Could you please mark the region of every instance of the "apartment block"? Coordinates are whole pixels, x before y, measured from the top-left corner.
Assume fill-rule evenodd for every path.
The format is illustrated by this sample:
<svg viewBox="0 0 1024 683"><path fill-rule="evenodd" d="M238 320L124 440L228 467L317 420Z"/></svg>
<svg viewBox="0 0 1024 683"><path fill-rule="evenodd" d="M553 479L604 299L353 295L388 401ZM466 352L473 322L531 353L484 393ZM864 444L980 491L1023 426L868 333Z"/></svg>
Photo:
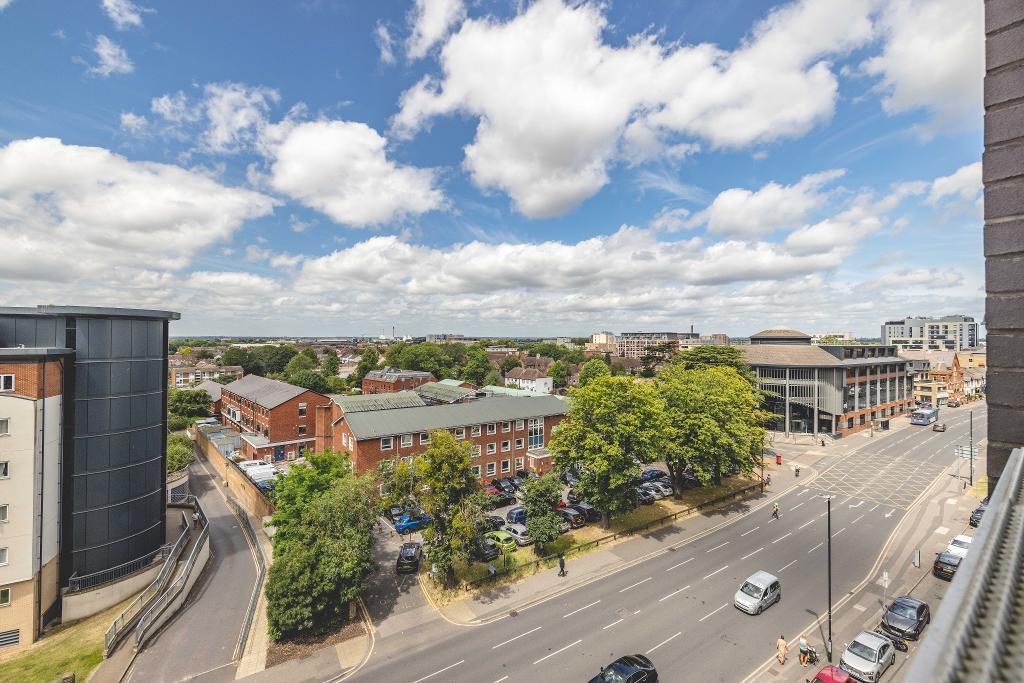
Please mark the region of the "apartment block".
<svg viewBox="0 0 1024 683"><path fill-rule="evenodd" d="M617 339L617 355L627 358L641 358L647 355L652 350L668 349L672 352L679 349L682 341L699 339L699 333L692 332L622 332Z"/></svg>
<svg viewBox="0 0 1024 683"><path fill-rule="evenodd" d="M242 366L220 366L213 363L200 362L192 366L171 367L168 373L170 386L177 388L187 388L208 381L216 379L237 379L243 376L244 372Z"/></svg>
<svg viewBox="0 0 1024 683"><path fill-rule="evenodd" d="M314 418L316 406L330 402L328 397L301 387L255 375L248 375L220 388L220 407L222 424L237 428L241 433L241 455L247 459L261 459L269 461L294 460L304 448L311 448L314 444Z"/></svg>
<svg viewBox="0 0 1024 683"><path fill-rule="evenodd" d="M881 328L881 344L896 346L902 350L935 350L958 351L976 347L979 342L979 324L972 317L959 315L932 318L922 317L911 317L900 320L886 321Z"/></svg>

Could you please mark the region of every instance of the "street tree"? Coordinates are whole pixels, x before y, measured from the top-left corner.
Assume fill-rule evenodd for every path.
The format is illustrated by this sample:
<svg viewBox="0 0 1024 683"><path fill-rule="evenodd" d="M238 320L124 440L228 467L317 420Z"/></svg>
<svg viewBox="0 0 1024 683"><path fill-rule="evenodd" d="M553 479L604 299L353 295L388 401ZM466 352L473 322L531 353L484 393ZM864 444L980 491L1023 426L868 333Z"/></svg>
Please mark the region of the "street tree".
<svg viewBox="0 0 1024 683"><path fill-rule="evenodd" d="M187 417L193 417L208 416L210 411L211 398L205 390L199 389L183 389L171 388L168 393L168 412Z"/></svg>
<svg viewBox="0 0 1024 683"><path fill-rule="evenodd" d="M569 411L553 434L550 447L555 454L556 467L560 472L572 468L578 472L580 481L576 488L582 498L603 512L606 527L610 525L611 517L629 509L635 504L635 492L631 482L640 475L641 465L662 458L667 446L668 426L663 405L652 383L638 381L628 377L608 377L596 378L583 387L571 390Z"/></svg>
<svg viewBox="0 0 1024 683"><path fill-rule="evenodd" d="M565 387L570 373L570 368L568 363L562 360L556 360L548 369L547 375L553 379L553 383L555 387Z"/></svg>
<svg viewBox="0 0 1024 683"><path fill-rule="evenodd" d="M419 466L417 462L409 463L399 460L393 464L389 461L383 459L378 466L378 479L381 483L382 494L379 503L381 512L385 513L392 507L408 508L415 503L415 483Z"/></svg>
<svg viewBox="0 0 1024 683"><path fill-rule="evenodd" d="M166 470L169 473L175 472L184 468L191 464L195 458L195 454L192 441L186 436L182 434L170 434L167 439L167 447Z"/></svg>
<svg viewBox="0 0 1024 683"><path fill-rule="evenodd" d="M302 538L300 528L303 511L316 499L332 487L335 483L351 474L351 464L348 452L339 452L327 449L324 453L303 452L306 462L294 464L289 470L288 474L279 480L275 487L275 500L276 510L271 521L276 528L274 543L275 549L280 545L285 545Z"/></svg>
<svg viewBox="0 0 1024 683"><path fill-rule="evenodd" d="M486 352L483 348L475 345L467 349L466 354L466 363L462 369L461 380L470 382L479 386L483 386L486 377L493 369Z"/></svg>
<svg viewBox="0 0 1024 683"><path fill-rule="evenodd" d="M561 519L554 507L561 499L561 483L555 473L549 473L537 478L528 478L524 485L524 494L522 505L526 512L526 532L535 542L535 552L539 555L543 555L543 547L559 537L559 523Z"/></svg>
<svg viewBox="0 0 1024 683"><path fill-rule="evenodd" d="M739 347L723 345L702 345L681 351L673 356L669 361L669 365L680 366L687 370L697 370L712 367L731 367L755 387L758 385L756 376L745 359L744 353Z"/></svg>
<svg viewBox="0 0 1024 683"><path fill-rule="evenodd" d="M579 375L579 386L584 386L594 379L605 376L611 376L611 371L607 363L599 358L593 358L585 363L581 369Z"/></svg>

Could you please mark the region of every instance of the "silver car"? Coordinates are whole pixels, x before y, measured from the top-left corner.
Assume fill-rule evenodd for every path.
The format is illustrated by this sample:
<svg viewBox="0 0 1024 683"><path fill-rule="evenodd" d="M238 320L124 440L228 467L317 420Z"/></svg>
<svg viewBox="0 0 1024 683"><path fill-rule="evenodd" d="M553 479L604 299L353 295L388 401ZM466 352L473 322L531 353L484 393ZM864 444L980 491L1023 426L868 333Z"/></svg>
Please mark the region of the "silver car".
<svg viewBox="0 0 1024 683"><path fill-rule="evenodd" d="M886 670L895 663L895 647L888 639L872 632L862 631L852 642L848 644L840 659L840 668L848 673L854 678L865 683L874 683L879 680Z"/></svg>
<svg viewBox="0 0 1024 683"><path fill-rule="evenodd" d="M665 498L667 494L660 487L655 485L651 482L647 482L640 485L640 488L648 492L657 500Z"/></svg>
<svg viewBox="0 0 1024 683"><path fill-rule="evenodd" d="M515 540L518 546L525 546L533 543L533 539L527 534L525 525L521 524L506 524L501 529L511 535Z"/></svg>
<svg viewBox="0 0 1024 683"><path fill-rule="evenodd" d="M647 485L656 487L661 490L666 497L674 494L674 489L671 484L664 480L657 480L653 481L647 482Z"/></svg>
<svg viewBox="0 0 1024 683"><path fill-rule="evenodd" d="M764 571L758 571L747 579L741 586L734 596L734 606L748 614L757 615L775 603L781 600L781 585L778 578Z"/></svg>

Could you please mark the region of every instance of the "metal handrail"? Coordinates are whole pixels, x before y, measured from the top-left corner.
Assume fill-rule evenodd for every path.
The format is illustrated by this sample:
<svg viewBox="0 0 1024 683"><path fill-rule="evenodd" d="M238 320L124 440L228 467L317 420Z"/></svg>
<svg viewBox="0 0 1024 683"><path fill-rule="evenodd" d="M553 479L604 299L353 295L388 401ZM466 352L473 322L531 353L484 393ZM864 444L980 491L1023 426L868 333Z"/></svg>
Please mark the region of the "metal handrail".
<svg viewBox="0 0 1024 683"><path fill-rule="evenodd" d="M255 584L258 588L262 586L266 571L266 562L262 547L249 521L247 513L232 497L227 499L241 523L241 528L255 548L258 571ZM240 637L233 658L235 660L239 659L245 647L261 591L255 589L250 600Z"/></svg>
<svg viewBox="0 0 1024 683"><path fill-rule="evenodd" d="M111 568L78 577L77 572L70 577L66 593L73 593L97 587L120 579L148 567L154 560L166 558L174 544L166 544L141 557Z"/></svg>

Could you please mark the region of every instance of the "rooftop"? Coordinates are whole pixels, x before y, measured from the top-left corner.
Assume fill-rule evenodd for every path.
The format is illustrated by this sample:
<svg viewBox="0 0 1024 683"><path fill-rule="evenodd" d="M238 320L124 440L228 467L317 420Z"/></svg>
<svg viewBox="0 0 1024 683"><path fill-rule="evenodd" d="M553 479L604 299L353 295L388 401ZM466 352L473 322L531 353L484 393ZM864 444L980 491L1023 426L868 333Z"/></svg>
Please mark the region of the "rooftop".
<svg viewBox="0 0 1024 683"><path fill-rule="evenodd" d="M198 390L205 390L213 402L221 399L221 391L224 385L210 380L205 380L194 388Z"/></svg>
<svg viewBox="0 0 1024 683"><path fill-rule="evenodd" d="M0 347L0 358L16 358L21 359L45 357L56 357L75 353L74 349L50 347Z"/></svg>
<svg viewBox="0 0 1024 683"><path fill-rule="evenodd" d="M797 338L811 340L811 335L789 328L780 326L766 329L750 336L751 339L768 338Z"/></svg>
<svg viewBox="0 0 1024 683"><path fill-rule="evenodd" d="M349 395L333 394L329 397L347 414L370 411L388 410L401 408L421 407L427 405L419 395L412 391L401 391L392 393L357 395Z"/></svg>
<svg viewBox="0 0 1024 683"><path fill-rule="evenodd" d="M247 375L223 387L223 390L227 390L239 396L268 409L276 407L307 391L305 388L255 375Z"/></svg>
<svg viewBox="0 0 1024 683"><path fill-rule="evenodd" d="M448 384L444 384L439 382L428 382L412 389L417 395L428 402L432 402L451 403L475 394L475 390L461 387L457 384L453 386Z"/></svg>
<svg viewBox="0 0 1024 683"><path fill-rule="evenodd" d="M547 376L535 368L529 368L517 367L510 370L506 373L506 378L528 380L535 380L545 376Z"/></svg>
<svg viewBox="0 0 1024 683"><path fill-rule="evenodd" d="M819 347L811 345L795 344L755 344L736 347L742 349L747 362L752 366L771 366L794 367L798 366L813 367L839 367L844 365L843 361Z"/></svg>
<svg viewBox="0 0 1024 683"><path fill-rule="evenodd" d="M35 307L0 307L0 315L68 316L73 317L103 317L150 318L172 320L179 320L181 313L159 310L99 307L39 305Z"/></svg>
<svg viewBox="0 0 1024 683"><path fill-rule="evenodd" d="M396 368L387 367L377 370L372 370L366 373L365 379L389 382L394 382L402 380L429 378L432 382L433 376L430 372L411 370L403 370Z"/></svg>

